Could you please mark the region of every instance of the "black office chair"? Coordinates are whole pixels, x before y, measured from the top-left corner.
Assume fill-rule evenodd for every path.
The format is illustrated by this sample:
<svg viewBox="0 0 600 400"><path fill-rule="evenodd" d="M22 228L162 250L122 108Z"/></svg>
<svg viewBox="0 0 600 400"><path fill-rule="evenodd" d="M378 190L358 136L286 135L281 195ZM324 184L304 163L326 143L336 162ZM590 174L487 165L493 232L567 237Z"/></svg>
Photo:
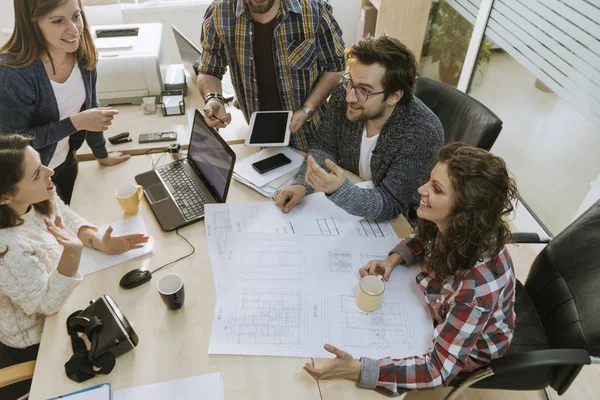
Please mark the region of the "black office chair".
<svg viewBox="0 0 600 400"><path fill-rule="evenodd" d="M455 387L446 399L456 399L467 387L509 390L544 390L548 399L547 386L553 387L560 396L568 389L584 365L600 362L600 297L598 293L600 282L600 199L548 244L534 260L524 286L518 281L516 288L516 327L513 340L506 354L482 369L469 373L460 373L450 384Z"/></svg>
<svg viewBox="0 0 600 400"><path fill-rule="evenodd" d="M496 140L502 128L502 120L483 104L466 94L446 84L422 77L417 77L414 95L419 99L437 115L443 126L445 134L445 143L458 142L463 142L489 151Z"/></svg>

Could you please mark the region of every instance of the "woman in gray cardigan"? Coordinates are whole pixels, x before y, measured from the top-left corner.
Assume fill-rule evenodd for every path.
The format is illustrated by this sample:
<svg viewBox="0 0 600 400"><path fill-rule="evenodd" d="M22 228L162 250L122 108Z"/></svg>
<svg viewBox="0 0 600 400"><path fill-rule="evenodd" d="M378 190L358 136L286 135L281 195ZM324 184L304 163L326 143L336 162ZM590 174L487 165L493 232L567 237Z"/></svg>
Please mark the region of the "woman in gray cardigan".
<svg viewBox="0 0 600 400"><path fill-rule="evenodd" d="M74 153L86 140L100 164L110 166L124 161L130 157L119 153L107 153L103 131L107 129L117 111L106 108L100 108L96 93L96 50L79 0L34 0L30 1L14 0L15 24L14 30L9 40L0 50L0 133L22 133L33 138L35 147L40 154L43 164L55 170L53 180L63 200L69 204L77 171L77 164Z"/></svg>

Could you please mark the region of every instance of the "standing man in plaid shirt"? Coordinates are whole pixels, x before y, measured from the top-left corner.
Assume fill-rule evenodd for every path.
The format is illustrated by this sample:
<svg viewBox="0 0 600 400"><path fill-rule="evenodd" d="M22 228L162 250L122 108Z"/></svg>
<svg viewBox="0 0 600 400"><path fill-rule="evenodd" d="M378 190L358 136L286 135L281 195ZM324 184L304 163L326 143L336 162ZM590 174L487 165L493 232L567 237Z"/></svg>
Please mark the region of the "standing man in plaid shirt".
<svg viewBox="0 0 600 400"><path fill-rule="evenodd" d="M386 260L372 260L359 271L361 276L382 274L386 281L397 264L420 265L422 272L416 276L416 282L434 319L433 338L428 353L402 359L387 358L376 360L367 358L355 359L349 354L330 345L324 348L337 357L319 369L313 363L307 363L303 369L317 379L354 379L360 387L373 389L392 396L404 395L407 391L447 386L462 371L470 371L484 366L507 351L515 330L515 277L512 262L505 245L510 240L510 232L505 219L513 210L511 202L517 195L515 182L508 174L504 161L488 152L462 143L452 143L439 150L437 164L431 172L429 181L419 188L421 199L417 214L420 218L417 232L394 248Z"/></svg>
<svg viewBox="0 0 600 400"><path fill-rule="evenodd" d="M226 113L221 92L221 80L227 66L229 67L239 106L248 122L254 111L294 110L290 128L292 133L291 146L307 152L309 142L316 133L324 113L324 103L338 82L345 67L344 45L341 30L333 16L331 6L324 0L214 0L205 14L201 39L203 51L198 69L198 87L205 100L205 112L208 124L215 128L225 126L219 118L227 123L231 122L231 115Z"/></svg>

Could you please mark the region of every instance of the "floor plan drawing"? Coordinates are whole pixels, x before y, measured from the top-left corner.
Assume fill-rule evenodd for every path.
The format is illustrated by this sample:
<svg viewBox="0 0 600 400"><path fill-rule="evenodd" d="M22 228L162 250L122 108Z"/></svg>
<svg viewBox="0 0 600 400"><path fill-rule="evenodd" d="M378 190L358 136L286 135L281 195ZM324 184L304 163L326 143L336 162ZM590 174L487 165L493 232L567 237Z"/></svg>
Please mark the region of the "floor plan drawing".
<svg viewBox="0 0 600 400"><path fill-rule="evenodd" d="M296 225L291 222L289 222L289 223L283 226L275 228L275 232L279 234L293 235L299 232L300 232L300 228Z"/></svg>
<svg viewBox="0 0 600 400"><path fill-rule="evenodd" d="M352 252L348 250L330 250L329 254L330 272L353 272L354 270L352 260Z"/></svg>
<svg viewBox="0 0 600 400"><path fill-rule="evenodd" d="M356 227L355 231L358 236L373 237L380 238L391 237L396 237L395 233L389 222L379 222L373 219L366 218L359 221Z"/></svg>
<svg viewBox="0 0 600 400"><path fill-rule="evenodd" d="M237 343L256 344L267 344L302 345L304 337L301 333L303 326L300 315L302 307L301 294L297 293L286 294L282 293L244 293L236 320L237 338Z"/></svg>
<svg viewBox="0 0 600 400"><path fill-rule="evenodd" d="M214 225L216 237L216 242L218 249L219 254L223 255L228 252L228 248L227 243L228 235L232 230L231 221L229 217L229 213L225 211L214 213Z"/></svg>
<svg viewBox="0 0 600 400"><path fill-rule="evenodd" d="M273 240L251 239L247 242L246 251L243 261L245 268L245 280L300 280L303 276L303 272L301 248L301 243L296 240Z"/></svg>
<svg viewBox="0 0 600 400"><path fill-rule="evenodd" d="M223 332L217 341L211 341L209 353L229 353L233 348L236 354L253 354L258 349L287 349L291 351L298 351L306 346L307 334L307 320L304 294L300 291L246 289L227 294L226 299L220 299L221 304L216 311L215 326Z"/></svg>
<svg viewBox="0 0 600 400"><path fill-rule="evenodd" d="M398 298L384 298L379 309L374 312L365 312L359 309L356 304L356 296L352 294L329 294L324 301L324 331L325 341L338 343L349 351L360 349L370 349L384 353L393 351L395 355L399 350L404 354L413 354L416 350L410 322L411 318L409 306L409 302Z"/></svg>
<svg viewBox="0 0 600 400"><path fill-rule="evenodd" d="M374 260L384 260L388 257L388 253L372 252L361 252L361 261L363 266L367 264L369 261Z"/></svg>
<svg viewBox="0 0 600 400"><path fill-rule="evenodd" d="M327 342L344 349L355 357L406 357L425 353L431 344L432 321L422 294L415 284L417 269L397 268L389 279L380 308L372 313L364 313L355 304L356 290L360 278L359 269L372 259L385 259L398 240L391 223L374 221L350 215L322 195L314 197L310 196L286 215L272 202L256 203L228 203L206 206L205 226L213 277L217 294L209 354L265 355L299 357L331 357L322 346Z"/></svg>

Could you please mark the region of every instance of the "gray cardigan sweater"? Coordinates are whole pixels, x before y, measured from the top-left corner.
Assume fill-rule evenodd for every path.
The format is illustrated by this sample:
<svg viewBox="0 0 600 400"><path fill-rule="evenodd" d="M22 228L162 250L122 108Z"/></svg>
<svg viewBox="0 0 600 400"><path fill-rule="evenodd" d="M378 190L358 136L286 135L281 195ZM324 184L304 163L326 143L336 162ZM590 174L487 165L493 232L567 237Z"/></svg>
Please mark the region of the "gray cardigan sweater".
<svg viewBox="0 0 600 400"><path fill-rule="evenodd" d="M13 58L9 55L1 55L0 60L0 133L22 133L34 138L34 146L39 153L43 164L48 165L55 151L57 143L64 138L69 137L70 150L74 151L81 147L85 139L88 143L95 157L100 159L108 157L103 132L77 131L73 125L70 118L60 119L59 109L51 83L41 60L36 61L27 67L18 69L8 67L1 64ZM97 69L88 70L79 62L81 73L86 93L85 102L81 110L99 107L96 91Z"/></svg>
<svg viewBox="0 0 600 400"><path fill-rule="evenodd" d="M385 220L392 219L408 211L408 206L416 200L417 189L433 164L436 151L443 145L444 139L443 127L436 115L417 98L413 98L407 105L398 104L381 131L371 157L371 172L375 189L361 189L347 179L339 190L327 197L332 201L352 215ZM313 155L318 163L325 168L325 159L330 159L342 167L358 175L361 144L364 125L363 121L351 122L346 117L346 90L339 85L331 95L325 118L317 136L310 145L309 154ZM294 182L304 185L310 194L313 190L305 179L307 164L305 160Z"/></svg>

